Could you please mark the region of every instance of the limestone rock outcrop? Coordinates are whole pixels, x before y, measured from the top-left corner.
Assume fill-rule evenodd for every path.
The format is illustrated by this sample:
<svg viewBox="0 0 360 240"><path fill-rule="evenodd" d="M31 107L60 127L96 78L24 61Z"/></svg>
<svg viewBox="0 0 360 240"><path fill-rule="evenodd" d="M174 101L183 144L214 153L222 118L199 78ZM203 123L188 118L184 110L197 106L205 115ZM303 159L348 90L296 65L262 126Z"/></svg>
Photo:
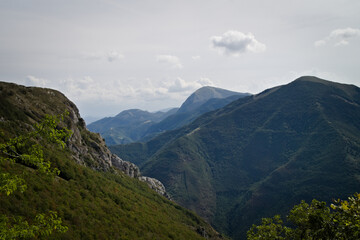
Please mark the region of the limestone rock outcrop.
<svg viewBox="0 0 360 240"><path fill-rule="evenodd" d="M144 176L140 176L142 177L139 177L139 180L148 184L149 187L154 190L161 195L171 200L171 199L167 192L166 191L165 186L158 180L154 178Z"/></svg>

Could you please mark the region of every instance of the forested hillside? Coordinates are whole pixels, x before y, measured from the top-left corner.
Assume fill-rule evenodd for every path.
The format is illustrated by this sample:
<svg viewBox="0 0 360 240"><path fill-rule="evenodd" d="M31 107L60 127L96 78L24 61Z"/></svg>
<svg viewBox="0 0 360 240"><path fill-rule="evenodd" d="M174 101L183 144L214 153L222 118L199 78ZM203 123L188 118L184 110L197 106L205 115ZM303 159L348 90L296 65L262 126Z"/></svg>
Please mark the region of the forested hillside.
<svg viewBox="0 0 360 240"><path fill-rule="evenodd" d="M262 217L270 217L277 213L284 214L302 200L310 201L314 198L330 202L334 198L346 198L358 190L359 182L360 158L360 89L355 86L336 83L313 77L302 77L286 85L273 88L256 95L240 99L219 110L205 114L187 126L164 134L147 142L120 146L115 152L126 160L137 162L145 174L157 178L162 181L173 198L183 206L193 210L211 222L219 231L223 231L235 238L244 237L247 230L253 223L258 223Z"/></svg>

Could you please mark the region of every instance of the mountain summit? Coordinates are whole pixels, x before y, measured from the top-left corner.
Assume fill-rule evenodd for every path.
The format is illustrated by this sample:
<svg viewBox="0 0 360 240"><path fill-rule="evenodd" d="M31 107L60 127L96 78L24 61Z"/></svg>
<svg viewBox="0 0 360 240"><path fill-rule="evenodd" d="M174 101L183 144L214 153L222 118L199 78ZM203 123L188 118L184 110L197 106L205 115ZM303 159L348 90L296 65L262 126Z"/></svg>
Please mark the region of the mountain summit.
<svg viewBox="0 0 360 240"><path fill-rule="evenodd" d="M245 237L246 230L254 223L259 223L262 217L270 217L277 213L284 214L301 200L309 201L314 198L330 202L334 197L344 198L358 191L360 166L360 90L357 86L335 83L314 77L306 76L298 79L286 85L268 89L259 94L239 99L218 110L203 115L190 124L179 129L165 133L141 145L134 144L126 146L116 153L130 161L138 161L144 174L161 180L175 201L203 216L219 230L237 239Z"/></svg>
<svg viewBox="0 0 360 240"><path fill-rule="evenodd" d="M177 113L181 113L194 111L197 108L211 99L223 99L232 96L246 96L250 94L239 93L219 88L207 86L206 86L197 90L186 99L186 100L181 106Z"/></svg>

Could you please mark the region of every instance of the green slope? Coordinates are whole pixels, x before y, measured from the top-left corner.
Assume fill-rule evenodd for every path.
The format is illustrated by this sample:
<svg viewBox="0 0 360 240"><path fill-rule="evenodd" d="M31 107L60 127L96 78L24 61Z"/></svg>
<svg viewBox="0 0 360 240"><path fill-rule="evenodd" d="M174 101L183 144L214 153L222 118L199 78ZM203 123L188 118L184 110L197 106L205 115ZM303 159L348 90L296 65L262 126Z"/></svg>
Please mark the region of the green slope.
<svg viewBox="0 0 360 240"><path fill-rule="evenodd" d="M141 147L148 151L136 154L148 157L146 162L141 165L144 174L157 178L163 182L169 192L179 204L195 211L207 219L220 231L225 232L235 238L244 238L245 231L254 223L258 223L261 217L271 216L277 213L284 213L302 199L309 200L314 198L330 202L333 197L345 198L358 190L360 165L360 90L357 86L339 84L312 77L303 77L287 85L274 88L254 96L238 100L219 110L204 115L188 126L154 139ZM125 145L122 150L126 160L132 160ZM149 143L158 148L149 151Z"/></svg>
<svg viewBox="0 0 360 240"><path fill-rule="evenodd" d="M5 171L23 174L28 186L27 190L23 193L17 192L11 196L0 195L0 213L9 216L23 216L30 221L38 213L46 212L50 210L56 211L69 229L65 234L52 235L50 239L201 239L206 235L212 239L220 238L219 234L212 229L206 222L196 215L159 195L152 190L145 184L136 179L129 177L95 157L105 147L99 136L91 133L86 130L81 119L78 119L76 106L58 92L50 89L30 88L0 82L0 125L1 133L0 142L25 132L31 129L31 125L37 122L46 114L59 114L68 109L71 118L66 121L66 126L75 130L71 146L81 149L85 147L76 144L88 144L86 152L79 156L74 155L74 149L59 150L51 144L44 146L45 158L50 160L53 166L61 170L59 177L52 178L36 173L32 169L22 165L5 163L0 166ZM96 171L92 169L101 169L101 171Z"/></svg>

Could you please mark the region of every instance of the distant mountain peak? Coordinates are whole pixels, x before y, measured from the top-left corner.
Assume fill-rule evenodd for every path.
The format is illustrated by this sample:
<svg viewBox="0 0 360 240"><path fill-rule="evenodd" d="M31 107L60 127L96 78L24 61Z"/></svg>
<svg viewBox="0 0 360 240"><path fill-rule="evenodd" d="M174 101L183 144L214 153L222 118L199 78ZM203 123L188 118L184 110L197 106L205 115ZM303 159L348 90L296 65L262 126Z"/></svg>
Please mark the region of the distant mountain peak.
<svg viewBox="0 0 360 240"><path fill-rule="evenodd" d="M187 112L191 111L196 108L203 104L207 101L214 98L226 98L231 96L240 95L244 95L244 93L241 93L227 90L220 88L209 86L205 86L197 90L187 98L185 102L183 103L178 111L178 113Z"/></svg>
<svg viewBox="0 0 360 240"><path fill-rule="evenodd" d="M313 83L319 83L327 85L332 85L338 87L346 86L348 84L344 84L327 80L322 79L314 76L302 76L291 82L294 83L304 82Z"/></svg>

